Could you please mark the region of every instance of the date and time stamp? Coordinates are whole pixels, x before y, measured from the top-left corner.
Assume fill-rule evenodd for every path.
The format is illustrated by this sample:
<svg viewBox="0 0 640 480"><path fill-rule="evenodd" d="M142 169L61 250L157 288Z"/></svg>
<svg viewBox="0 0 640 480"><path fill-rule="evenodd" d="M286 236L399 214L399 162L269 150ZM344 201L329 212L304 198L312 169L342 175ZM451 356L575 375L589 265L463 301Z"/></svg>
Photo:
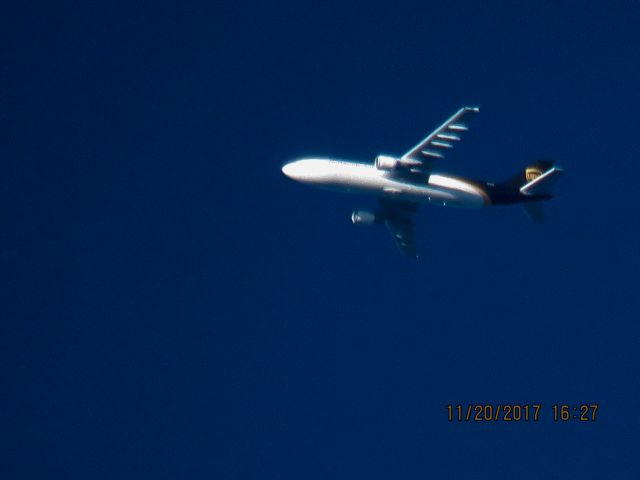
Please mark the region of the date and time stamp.
<svg viewBox="0 0 640 480"><path fill-rule="evenodd" d="M599 404L593 403L544 405L540 404L480 404L468 403L470 404L449 404L445 406L446 412L446 417L449 422L536 422L549 419L555 422L561 422L592 423L596 421Z"/></svg>

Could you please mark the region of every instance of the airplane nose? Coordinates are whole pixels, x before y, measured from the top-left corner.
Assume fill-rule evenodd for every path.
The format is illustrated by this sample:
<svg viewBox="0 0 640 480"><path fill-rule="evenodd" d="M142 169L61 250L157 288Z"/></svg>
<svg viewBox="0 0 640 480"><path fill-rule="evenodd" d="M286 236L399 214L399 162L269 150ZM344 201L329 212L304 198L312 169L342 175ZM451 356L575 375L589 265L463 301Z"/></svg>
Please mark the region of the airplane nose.
<svg viewBox="0 0 640 480"><path fill-rule="evenodd" d="M322 160L314 159L303 159L289 162L282 167L282 171L284 175L293 180L304 183L317 183L322 181L326 168L325 164Z"/></svg>
<svg viewBox="0 0 640 480"><path fill-rule="evenodd" d="M292 162L284 165L281 170L284 175L290 178L294 177L293 176L293 172L294 168L293 169L293 164Z"/></svg>
<svg viewBox="0 0 640 480"><path fill-rule="evenodd" d="M305 166L303 162L299 161L293 161L286 164L282 167L282 171L284 175L293 180L302 181L306 178L305 173Z"/></svg>

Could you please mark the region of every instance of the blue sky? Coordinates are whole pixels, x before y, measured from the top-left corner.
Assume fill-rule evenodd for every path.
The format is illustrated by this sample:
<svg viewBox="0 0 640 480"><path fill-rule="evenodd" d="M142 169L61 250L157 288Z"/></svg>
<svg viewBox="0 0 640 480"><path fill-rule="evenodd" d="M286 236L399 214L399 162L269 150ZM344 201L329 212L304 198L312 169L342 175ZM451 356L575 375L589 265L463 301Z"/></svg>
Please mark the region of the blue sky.
<svg viewBox="0 0 640 480"><path fill-rule="evenodd" d="M16 7L4 18L1 159L2 362L3 478L535 478L638 478L638 373L638 179L637 112L640 108L640 5L636 2L463 2L398 2L250 3L67 4ZM371 162L377 153L402 154L465 103L482 107L469 133L444 166L450 172L491 180L504 180L537 158L554 158L566 171L542 227L528 222L517 207L471 211L425 207L417 214L420 262L401 258L385 230L353 228L348 219L353 208L374 206L375 200L315 190L288 181L279 170L284 162L310 154ZM538 423L448 423L446 403L542 403ZM551 404L600 403L595 423L553 423Z"/></svg>

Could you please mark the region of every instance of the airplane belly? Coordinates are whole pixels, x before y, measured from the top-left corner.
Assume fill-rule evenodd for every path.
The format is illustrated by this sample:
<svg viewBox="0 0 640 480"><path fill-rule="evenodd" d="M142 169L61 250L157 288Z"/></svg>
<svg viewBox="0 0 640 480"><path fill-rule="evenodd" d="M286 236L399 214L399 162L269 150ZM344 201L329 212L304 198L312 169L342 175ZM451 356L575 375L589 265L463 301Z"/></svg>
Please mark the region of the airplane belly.
<svg viewBox="0 0 640 480"><path fill-rule="evenodd" d="M360 177L350 179L342 184L346 190L357 193L367 193L401 200L445 206L468 207L478 207L484 204L483 197L474 192L468 192L439 187L434 187L426 185L417 185L379 177L366 178Z"/></svg>
<svg viewBox="0 0 640 480"><path fill-rule="evenodd" d="M403 200L436 205L443 206L449 206L467 208L481 207L486 203L483 197L478 191L466 191L448 187L428 184L426 185L420 185L395 181L386 182L382 187L382 192L385 197L396 198Z"/></svg>
<svg viewBox="0 0 640 480"><path fill-rule="evenodd" d="M485 204L481 196L469 193L453 190L425 187L417 189L405 189L399 192L391 192L389 196L393 196L405 200L442 206L465 207L479 207Z"/></svg>
<svg viewBox="0 0 640 480"><path fill-rule="evenodd" d="M387 173L368 166L362 165L355 166L349 165L334 171L326 177L323 183L323 187L334 188L355 193L362 193L414 202L444 206L467 207L480 207L486 203L485 195L476 187L460 179L443 175L431 174L428 183L423 184L408 182L402 179L395 178Z"/></svg>
<svg viewBox="0 0 640 480"><path fill-rule="evenodd" d="M464 208L473 208L482 207L484 204L484 199L480 196L476 194L465 192L458 191L454 190L451 190L446 193L448 193L447 198L442 198L443 206L452 206Z"/></svg>

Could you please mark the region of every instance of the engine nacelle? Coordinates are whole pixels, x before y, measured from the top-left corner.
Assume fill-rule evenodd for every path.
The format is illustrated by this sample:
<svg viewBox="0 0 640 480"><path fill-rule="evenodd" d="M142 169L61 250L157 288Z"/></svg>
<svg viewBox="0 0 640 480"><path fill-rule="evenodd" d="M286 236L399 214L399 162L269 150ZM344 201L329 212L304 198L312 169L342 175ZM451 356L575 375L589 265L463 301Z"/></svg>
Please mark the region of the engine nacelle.
<svg viewBox="0 0 640 480"><path fill-rule="evenodd" d="M360 210L355 210L351 216L351 220L354 225L368 225L366 226L373 225L376 221L376 215L372 212Z"/></svg>
<svg viewBox="0 0 640 480"><path fill-rule="evenodd" d="M376 169L381 170L388 171L396 169L398 167L399 163L398 159L390 156L382 155L378 155L375 160L375 165Z"/></svg>

